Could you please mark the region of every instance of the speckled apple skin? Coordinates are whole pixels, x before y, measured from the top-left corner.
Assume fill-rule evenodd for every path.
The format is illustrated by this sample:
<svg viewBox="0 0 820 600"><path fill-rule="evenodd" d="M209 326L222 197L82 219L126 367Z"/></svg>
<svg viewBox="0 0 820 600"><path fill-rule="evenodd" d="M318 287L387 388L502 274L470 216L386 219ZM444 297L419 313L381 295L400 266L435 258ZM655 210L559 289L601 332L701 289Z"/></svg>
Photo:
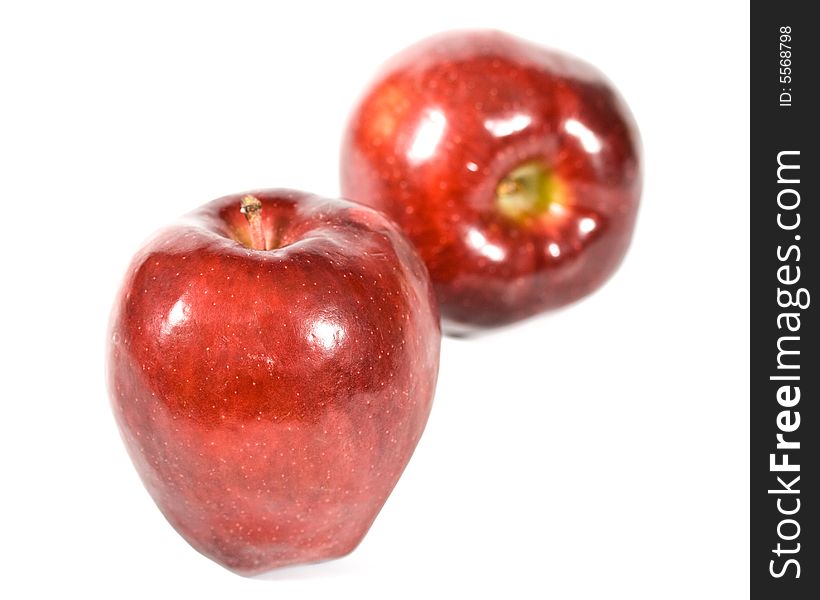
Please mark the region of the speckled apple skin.
<svg viewBox="0 0 820 600"><path fill-rule="evenodd" d="M370 208L287 190L253 191L263 204L263 228L279 249L255 251L239 243L249 235L238 195L213 201L153 237L134 257L113 310L108 351L108 377L113 409L127 449L147 489L167 519L194 548L233 571L248 575L287 565L339 557L351 551L364 536L403 471L423 431L431 407L438 370L440 330L437 307L425 267L396 226Z"/></svg>
<svg viewBox="0 0 820 600"><path fill-rule="evenodd" d="M343 196L387 212L410 236L430 270L447 330L460 331L506 324L577 300L600 286L615 271L625 254L633 232L641 190L639 138L632 115L615 90L600 72L580 60L494 30L438 34L411 47L389 60L351 114L341 150L341 185ZM542 161L560 180L566 193L544 216L526 224L514 222L495 209L496 185L516 167L530 160Z"/></svg>

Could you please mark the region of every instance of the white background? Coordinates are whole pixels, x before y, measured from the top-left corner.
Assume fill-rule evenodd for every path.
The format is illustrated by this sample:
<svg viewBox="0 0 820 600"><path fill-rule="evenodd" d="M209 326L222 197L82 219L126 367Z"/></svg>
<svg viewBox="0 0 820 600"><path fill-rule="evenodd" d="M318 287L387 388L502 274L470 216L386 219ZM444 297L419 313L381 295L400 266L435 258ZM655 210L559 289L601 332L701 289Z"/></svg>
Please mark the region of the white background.
<svg viewBox="0 0 820 600"><path fill-rule="evenodd" d="M563 1L427 2L400 3L202 2L4 2L0 11L0 192L3 217L0 351L2 355L0 593L1 597L268 598L742 598L748 596L749 177L748 6L745 2L690 2L677 10L662 2ZM132 469L110 413L102 371L109 306L130 257L148 233L212 198L256 187L288 186L336 196L339 140L347 112L383 59L420 38L451 27L497 27L583 57L606 72L629 102L643 133L646 188L633 246L621 270L600 292L566 310L473 340L444 340L439 388L429 426L402 480L361 546L349 557L324 564L283 570L261 579L242 579L197 554L163 520Z"/></svg>

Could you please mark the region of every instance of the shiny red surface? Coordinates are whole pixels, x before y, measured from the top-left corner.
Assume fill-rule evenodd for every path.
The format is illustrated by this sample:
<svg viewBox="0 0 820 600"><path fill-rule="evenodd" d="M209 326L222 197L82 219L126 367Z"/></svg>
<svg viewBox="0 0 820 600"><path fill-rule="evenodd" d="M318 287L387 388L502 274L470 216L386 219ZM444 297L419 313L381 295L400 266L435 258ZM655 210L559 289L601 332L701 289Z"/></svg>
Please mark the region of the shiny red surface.
<svg viewBox="0 0 820 600"><path fill-rule="evenodd" d="M438 313L426 269L403 236L382 216L365 207L282 189L254 193L263 203L263 226L275 250L252 250L236 240L247 240L247 223L239 211L241 195L213 201L153 237L135 256L113 310L108 358L108 377L114 412L129 452L149 492L172 525L199 551L234 571L249 575L280 566L341 556L352 550L363 537L405 467L426 424L437 377L440 340Z"/></svg>
<svg viewBox="0 0 820 600"><path fill-rule="evenodd" d="M390 60L352 113L341 152L342 195L387 212L404 229L420 251L430 271L446 322L452 329L501 325L574 301L600 286L615 270L627 250L636 217L641 187L638 134L630 113L610 84L598 71L579 60L495 31L446 33L424 40ZM527 223L515 222L496 210L495 187L511 171L530 160L540 161L558 177L566 193L542 217Z"/></svg>

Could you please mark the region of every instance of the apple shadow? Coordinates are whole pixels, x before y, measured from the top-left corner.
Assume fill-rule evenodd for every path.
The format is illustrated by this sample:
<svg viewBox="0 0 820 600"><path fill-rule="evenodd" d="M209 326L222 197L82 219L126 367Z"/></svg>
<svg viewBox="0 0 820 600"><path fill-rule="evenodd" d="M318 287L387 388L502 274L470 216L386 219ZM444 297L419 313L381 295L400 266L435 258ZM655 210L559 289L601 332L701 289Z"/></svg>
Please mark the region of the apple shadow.
<svg viewBox="0 0 820 600"><path fill-rule="evenodd" d="M506 333L511 330L523 329L537 322L549 321L565 311L573 309L576 305L581 304L587 298L581 298L566 305L533 315L506 324L491 326L467 326L449 321L443 317L441 322L442 334L450 339L467 342Z"/></svg>
<svg viewBox="0 0 820 600"><path fill-rule="evenodd" d="M250 577L250 579L261 581L288 581L342 577L356 572L360 570L354 561L342 557L340 558L306 564L283 567Z"/></svg>

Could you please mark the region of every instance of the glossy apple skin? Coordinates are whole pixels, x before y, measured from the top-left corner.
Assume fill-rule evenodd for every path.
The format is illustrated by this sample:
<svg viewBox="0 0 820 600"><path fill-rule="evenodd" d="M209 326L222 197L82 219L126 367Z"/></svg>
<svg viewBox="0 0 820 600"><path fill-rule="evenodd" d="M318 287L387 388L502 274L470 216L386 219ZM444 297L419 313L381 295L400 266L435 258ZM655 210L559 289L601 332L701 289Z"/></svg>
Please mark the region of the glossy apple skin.
<svg viewBox="0 0 820 600"><path fill-rule="evenodd" d="M628 108L602 74L580 60L496 31L442 33L410 47L388 62L355 108L348 123L341 150L341 186L343 196L384 211L400 224L419 250L432 276L447 330L460 331L506 324L577 300L600 286L615 270L625 254L633 232L641 189L639 135ZM516 167L533 159L544 163L562 183L567 195L539 220L522 225L497 211L495 190L500 181Z"/></svg>
<svg viewBox="0 0 820 600"><path fill-rule="evenodd" d="M148 491L171 524L197 550L235 572L249 575L286 565L339 557L351 551L366 533L409 460L427 422L437 377L440 343L439 315L425 266L395 225L371 209L341 200L328 200L287 189L252 192L263 204L263 227L280 248L254 251L236 240L247 240L248 225L239 209L241 194L213 201L153 237L135 256L112 312L107 372L114 413L130 455Z"/></svg>

